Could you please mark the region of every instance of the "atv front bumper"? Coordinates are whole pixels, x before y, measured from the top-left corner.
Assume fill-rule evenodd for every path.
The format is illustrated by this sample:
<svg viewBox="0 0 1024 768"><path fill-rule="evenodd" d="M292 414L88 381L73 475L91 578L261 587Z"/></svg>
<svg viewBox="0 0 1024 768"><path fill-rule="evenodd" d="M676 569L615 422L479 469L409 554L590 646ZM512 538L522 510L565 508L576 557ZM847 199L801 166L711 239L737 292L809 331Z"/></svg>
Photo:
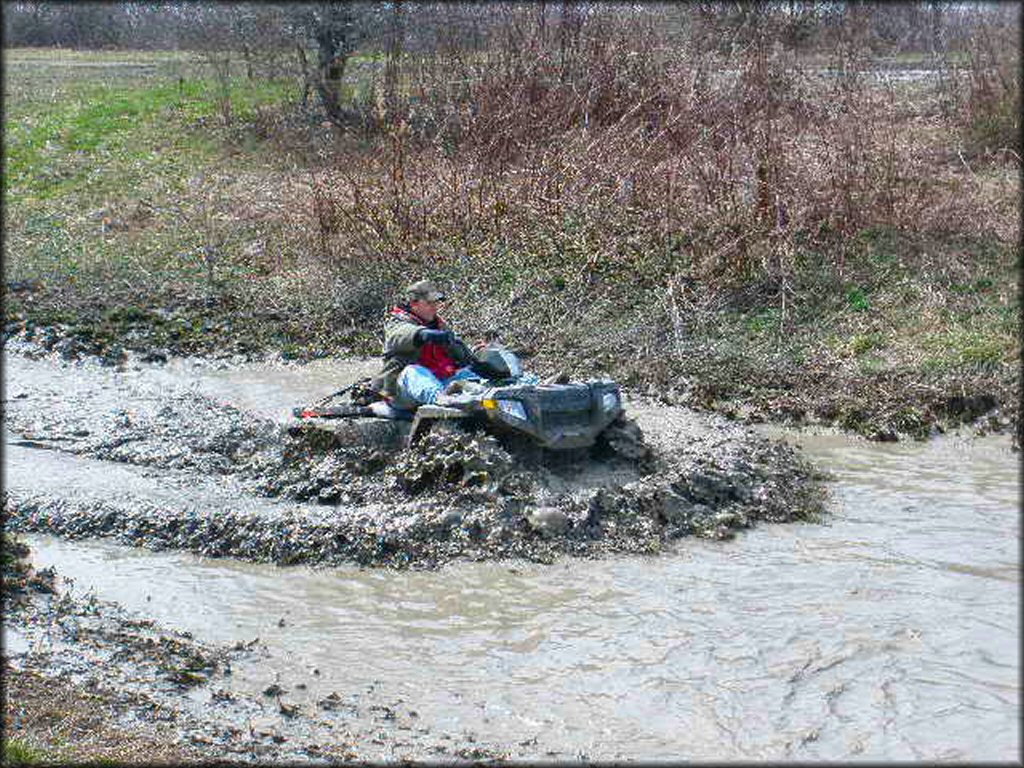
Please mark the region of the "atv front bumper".
<svg viewBox="0 0 1024 768"><path fill-rule="evenodd" d="M480 402L479 408L495 426L527 435L542 447L554 450L563 450L593 446L598 435L623 412L618 385L605 379L586 383L512 386L491 389Z"/></svg>

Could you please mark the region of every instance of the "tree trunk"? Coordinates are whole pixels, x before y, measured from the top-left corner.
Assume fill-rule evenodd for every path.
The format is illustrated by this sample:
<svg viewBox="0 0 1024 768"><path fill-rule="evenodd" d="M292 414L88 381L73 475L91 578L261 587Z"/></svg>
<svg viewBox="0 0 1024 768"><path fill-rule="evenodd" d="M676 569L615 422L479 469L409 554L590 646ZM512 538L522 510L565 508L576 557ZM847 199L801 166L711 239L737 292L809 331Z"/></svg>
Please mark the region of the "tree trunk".
<svg viewBox="0 0 1024 768"><path fill-rule="evenodd" d="M308 62L304 46L300 43L296 48L296 52L299 63L302 76L302 99L301 104L303 108L307 108L311 79Z"/></svg>
<svg viewBox="0 0 1024 768"><path fill-rule="evenodd" d="M344 121L344 111L342 107L341 90L344 73L348 56L344 54L335 57L325 62L321 61L320 68L316 82L317 89L329 120L340 126Z"/></svg>
<svg viewBox="0 0 1024 768"><path fill-rule="evenodd" d="M384 74L385 102L385 121L391 122L395 121L398 111L398 78L401 58L404 42L404 9L401 0L397 0L393 5L392 22L388 42L387 57Z"/></svg>
<svg viewBox="0 0 1024 768"><path fill-rule="evenodd" d="M242 52L246 67L247 78L250 82L254 79L253 52L248 44L242 44Z"/></svg>
<svg viewBox="0 0 1024 768"><path fill-rule="evenodd" d="M942 11L940 2L934 0L930 3L931 9L931 51L934 56L941 49L941 19Z"/></svg>

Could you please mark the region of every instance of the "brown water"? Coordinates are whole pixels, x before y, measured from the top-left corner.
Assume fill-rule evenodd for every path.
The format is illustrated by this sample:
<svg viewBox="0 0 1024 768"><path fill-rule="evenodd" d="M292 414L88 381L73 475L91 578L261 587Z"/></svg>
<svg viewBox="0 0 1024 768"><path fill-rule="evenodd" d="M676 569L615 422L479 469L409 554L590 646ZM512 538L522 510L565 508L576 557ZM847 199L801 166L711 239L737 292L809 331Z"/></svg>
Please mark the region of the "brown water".
<svg viewBox="0 0 1024 768"><path fill-rule="evenodd" d="M725 543L683 539L669 555L539 565L520 562L454 564L435 572L277 567L38 536L27 537L38 565L53 565L85 589L211 642L265 641L267 656L236 666L231 686L256 692L278 679L297 703L374 685L404 699L430 727L473 732L491 743L530 744L529 755L584 753L592 759L1017 760L1020 748L1020 539L1018 462L1007 438L943 439L928 443L874 444L845 436L789 434L811 458L834 474L832 512L825 524L764 525ZM328 368L273 366L260 370L165 369L168 383L187 375L197 388L267 414L285 414L290 401L329 391L337 375ZM4 460L6 485L38 483L40 474L62 473L67 482L114 482L136 494L167 492L167 481L103 462L7 445ZM635 412L645 429L655 432L689 416L686 412L646 407ZM201 500L206 492L199 484L187 491Z"/></svg>

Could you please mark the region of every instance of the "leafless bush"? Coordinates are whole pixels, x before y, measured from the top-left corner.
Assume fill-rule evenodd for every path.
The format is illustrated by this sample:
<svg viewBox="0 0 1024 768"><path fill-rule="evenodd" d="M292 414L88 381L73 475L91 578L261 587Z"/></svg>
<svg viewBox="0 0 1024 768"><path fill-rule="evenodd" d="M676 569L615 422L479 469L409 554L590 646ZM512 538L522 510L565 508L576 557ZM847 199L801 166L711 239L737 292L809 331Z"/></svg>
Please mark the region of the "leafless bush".
<svg viewBox="0 0 1024 768"><path fill-rule="evenodd" d="M435 55L403 59L403 71L390 75L408 86L392 91L379 132L367 137L370 147L344 147L316 192L318 226L333 252L399 262L473 250L491 252L513 243L544 242L585 275L608 270L650 275L690 274L706 279L764 278L785 284L799 242L828 244L871 225L901 228L951 224L950 211L936 204L941 188L933 171L936 155L921 117L908 110L896 85L873 80L868 36L855 24L836 39L835 54L823 72L812 69L780 42L780 32L770 24L748 30L738 46L668 46L648 16L614 17L597 9L585 17L570 13L548 18L534 7L504 6L504 20L480 52L442 44Z"/></svg>
<svg viewBox="0 0 1024 768"><path fill-rule="evenodd" d="M964 108L965 135L970 146L979 151L994 151L1009 149L1020 159L1021 82L1019 34L1019 7L1017 7L1017 25L986 25L979 27L968 48L968 88Z"/></svg>

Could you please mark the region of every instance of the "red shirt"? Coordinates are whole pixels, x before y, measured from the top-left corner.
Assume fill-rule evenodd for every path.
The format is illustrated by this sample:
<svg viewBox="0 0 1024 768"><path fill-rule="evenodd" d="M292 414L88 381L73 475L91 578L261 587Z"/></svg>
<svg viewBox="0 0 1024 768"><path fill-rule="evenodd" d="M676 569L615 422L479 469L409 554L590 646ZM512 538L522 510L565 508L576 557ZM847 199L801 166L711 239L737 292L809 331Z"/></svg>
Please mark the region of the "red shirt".
<svg viewBox="0 0 1024 768"><path fill-rule="evenodd" d="M441 380L445 380L453 375L459 367L450 355L445 346L428 342L421 346L419 356L416 363L425 367ZM436 317L432 322L427 323L405 307L394 307L390 312L402 320L413 322L426 328L437 330L443 329L444 323L440 317Z"/></svg>

